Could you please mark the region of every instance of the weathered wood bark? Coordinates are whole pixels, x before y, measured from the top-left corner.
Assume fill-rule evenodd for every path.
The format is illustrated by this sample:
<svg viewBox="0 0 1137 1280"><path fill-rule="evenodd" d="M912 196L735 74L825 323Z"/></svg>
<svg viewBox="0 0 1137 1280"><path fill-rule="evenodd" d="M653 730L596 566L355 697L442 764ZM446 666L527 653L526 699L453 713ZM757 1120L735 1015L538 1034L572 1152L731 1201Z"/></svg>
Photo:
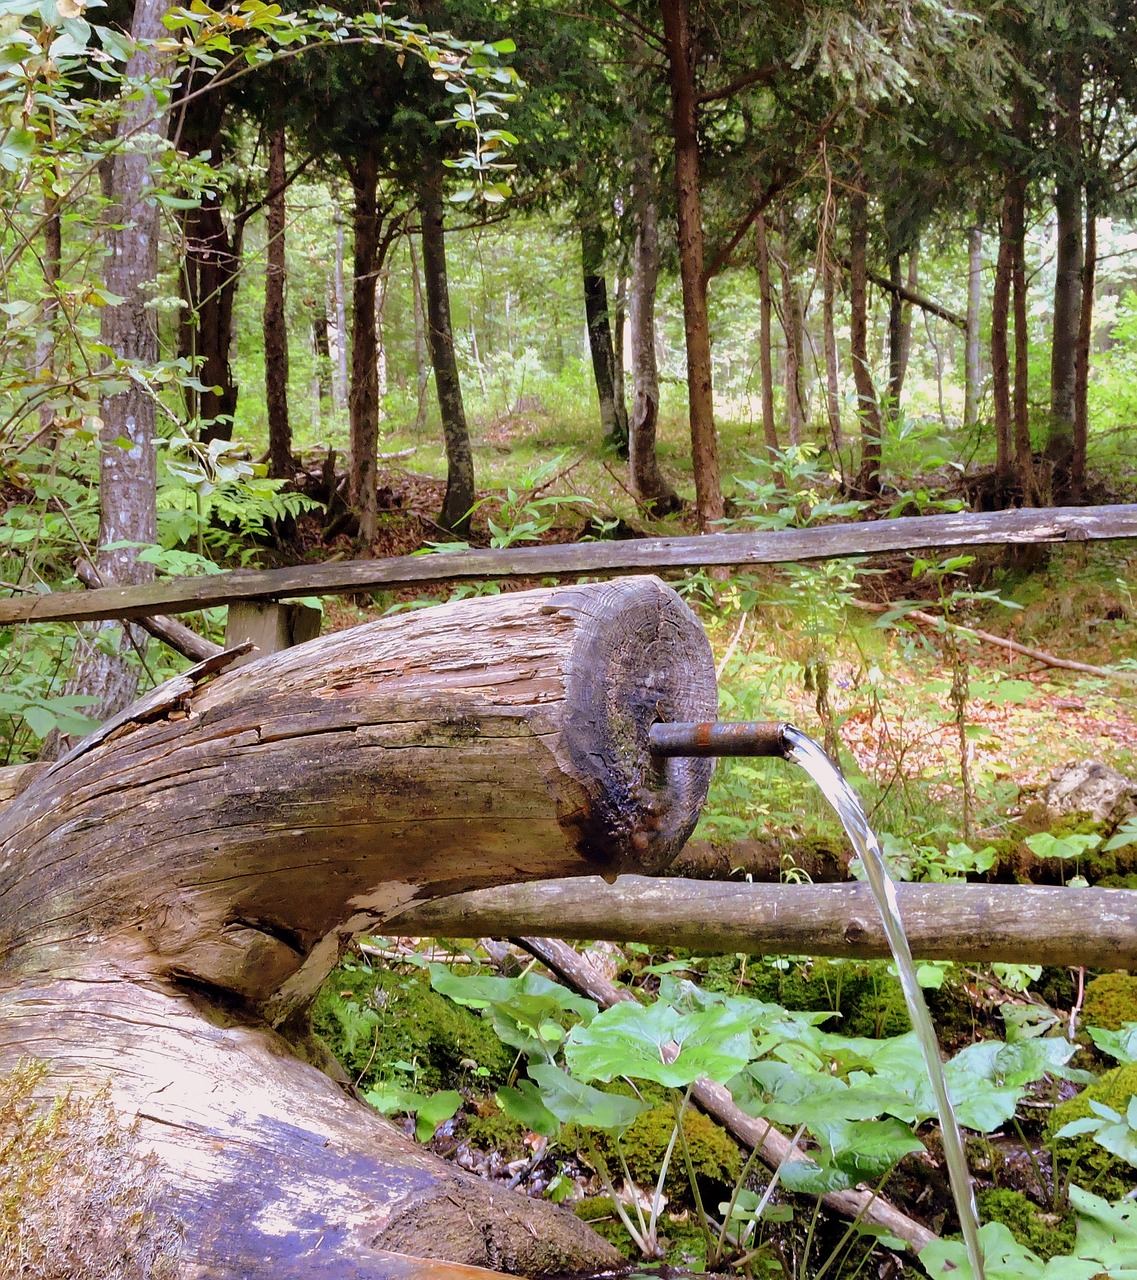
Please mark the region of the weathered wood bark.
<svg viewBox="0 0 1137 1280"><path fill-rule="evenodd" d="M660 259L654 179L645 147L637 155L637 188L634 214L636 225L630 304L631 349L633 385L633 408L629 431L629 466L632 490L638 501L652 514L663 515L679 510L682 504L678 496L661 472L656 451L656 440L660 399L659 377L655 348L655 309Z"/></svg>
<svg viewBox="0 0 1137 1280"><path fill-rule="evenodd" d="M468 429L464 409L451 320L445 250L444 221L440 173L429 173L420 188L420 206L423 266L428 318L428 336L447 457L447 486L439 521L447 530L463 535L469 531L471 509L475 500L474 470Z"/></svg>
<svg viewBox="0 0 1137 1280"><path fill-rule="evenodd" d="M644 572L670 568L771 564L936 547L1077 542L1137 537L1137 503L1094 507L921 516L754 534L723 534L513 548L334 562L262 571L242 570L130 588L111 587L87 592L66 592L0 599L0 624L31 621L80 621L107 618L134 618L157 612L191 611L241 599L274 599L358 591L377 587L479 579L537 578L548 575Z"/></svg>
<svg viewBox="0 0 1137 1280"><path fill-rule="evenodd" d="M396 1274L379 1250L397 1250L537 1274L611 1266L612 1251L565 1211L494 1190L420 1150L289 1049L321 1062L304 1017L308 1001L354 932L381 927L390 912L416 899L531 877L658 868L674 854L693 827L709 781L707 762L674 760L661 769L646 750L648 728L657 719L706 719L715 715L714 668L706 638L686 606L656 579L514 594L408 614L327 637L217 677L219 658L170 681L41 773L0 815L0 1071L30 1052L53 1063L52 1084L91 1090L109 1080L110 1097L160 1163L163 1205L183 1226L178 1277L384 1277Z"/></svg>
<svg viewBox="0 0 1137 1280"><path fill-rule="evenodd" d="M437 899L399 914L392 925L403 935L452 937L549 934L569 940L604 939L717 953L828 955L862 959L889 957L889 948L869 886L862 883L786 885L625 876L611 886L592 878L525 884ZM1137 895L1125 890L974 884L902 884L897 887L898 901L914 956L927 959L1137 968Z"/></svg>
<svg viewBox="0 0 1137 1280"><path fill-rule="evenodd" d="M1029 335L1027 315L1026 240L1026 177L1019 174L1014 180L1011 205L1012 225L1012 283L1014 326L1014 442L1016 478L1023 505L1038 505L1029 418Z"/></svg>
<svg viewBox="0 0 1137 1280"><path fill-rule="evenodd" d="M978 403L980 383L980 329L982 290L982 230L978 225L968 231L968 300L965 336L965 388L964 427L973 427L978 419Z"/></svg>
<svg viewBox="0 0 1137 1280"><path fill-rule="evenodd" d="M694 42L691 29L689 0L660 0L671 94L678 221L678 247L685 320L689 411L697 511L701 529L707 529L724 515L719 468L713 399L713 383L704 264L704 239L701 202L697 96L695 91Z"/></svg>
<svg viewBox="0 0 1137 1280"><path fill-rule="evenodd" d="M286 136L283 127L272 131L269 137L267 216L267 253L263 323L266 397L269 443L269 473L272 477L292 480L295 473L288 405L289 352L285 300L286 270L285 243Z"/></svg>
<svg viewBox="0 0 1137 1280"><path fill-rule="evenodd" d="M586 322L594 379L598 397L603 443L622 458L627 458L629 449L629 429L626 408L621 397L616 394L615 358L604 267L604 234L596 221L585 221L580 228L582 275Z"/></svg>

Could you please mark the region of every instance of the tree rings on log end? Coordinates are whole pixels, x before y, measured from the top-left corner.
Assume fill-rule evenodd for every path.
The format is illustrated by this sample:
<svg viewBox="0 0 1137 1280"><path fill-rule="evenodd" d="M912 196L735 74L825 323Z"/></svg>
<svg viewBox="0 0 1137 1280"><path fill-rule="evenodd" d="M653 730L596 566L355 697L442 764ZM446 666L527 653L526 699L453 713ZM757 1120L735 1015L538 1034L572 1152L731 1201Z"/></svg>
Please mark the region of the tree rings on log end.
<svg viewBox="0 0 1137 1280"><path fill-rule="evenodd" d="M565 673L565 703L560 744L571 762L569 769L586 790L588 806L562 815L562 825L574 833L580 854L602 865L605 874L659 871L675 857L694 829L707 794L713 762L705 758L656 758L648 751L648 729L657 722L715 720L717 713L717 685L710 645L696 617L676 593L652 576L553 591L542 612L573 614L578 626Z"/></svg>

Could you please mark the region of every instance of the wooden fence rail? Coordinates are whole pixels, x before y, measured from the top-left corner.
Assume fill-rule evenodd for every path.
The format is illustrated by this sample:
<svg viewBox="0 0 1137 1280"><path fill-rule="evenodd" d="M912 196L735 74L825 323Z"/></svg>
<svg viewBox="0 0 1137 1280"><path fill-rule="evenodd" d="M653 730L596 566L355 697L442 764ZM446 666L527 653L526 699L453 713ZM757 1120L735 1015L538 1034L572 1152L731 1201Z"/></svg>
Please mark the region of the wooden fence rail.
<svg viewBox="0 0 1137 1280"><path fill-rule="evenodd" d="M611 575L696 567L745 566L815 560L912 549L1137 538L1137 503L1074 509L1013 510L995 513L961 513L768 532L656 538L487 550L477 549L374 560L342 561L261 571L239 570L204 577L176 579L138 586L104 587L82 592L32 594L0 600L0 625L34 621L69 622L132 618L192 611L237 601L267 601L465 580Z"/></svg>

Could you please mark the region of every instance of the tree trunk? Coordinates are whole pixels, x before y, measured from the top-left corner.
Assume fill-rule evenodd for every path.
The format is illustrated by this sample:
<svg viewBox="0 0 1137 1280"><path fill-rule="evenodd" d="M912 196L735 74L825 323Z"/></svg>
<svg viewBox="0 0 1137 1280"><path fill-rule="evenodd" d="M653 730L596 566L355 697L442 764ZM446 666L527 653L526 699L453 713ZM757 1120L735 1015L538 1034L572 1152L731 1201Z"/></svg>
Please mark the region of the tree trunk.
<svg viewBox="0 0 1137 1280"><path fill-rule="evenodd" d="M616 276L612 320L613 362L613 389L618 421L622 421L626 435L630 432L627 404L627 393L625 372L627 357L625 346L625 325L628 319L629 297L629 279L625 273L619 272Z"/></svg>
<svg viewBox="0 0 1137 1280"><path fill-rule="evenodd" d="M185 212L183 219L184 251L182 280L185 305L179 335L179 355L194 361L195 375L205 389L186 388L186 402L191 417L200 421L199 440L231 439L239 392L230 362L233 333L233 312L239 280L245 217L237 217L229 227L223 215L220 192L210 189L202 192L200 205ZM210 93L186 106L180 129L179 147L191 155L207 152L213 165L220 168L226 161L223 127L226 102L223 93Z"/></svg>
<svg viewBox="0 0 1137 1280"><path fill-rule="evenodd" d="M896 401L898 407L908 368L911 350L912 322L912 303L905 299L901 314L899 380L897 388ZM906 286L908 297L916 296L919 282L918 275L919 247L917 242L909 251L907 265Z"/></svg>
<svg viewBox="0 0 1137 1280"><path fill-rule="evenodd" d="M378 160L374 154L365 152L350 161L349 170L353 188L354 269L351 356L351 381L349 401L350 439L349 502L359 519L359 537L366 547L375 538L377 511L376 478L378 427L378 390L376 356L375 292L379 266Z"/></svg>
<svg viewBox="0 0 1137 1280"><path fill-rule="evenodd" d="M586 323L595 383L598 395L603 443L623 459L628 456L628 426L626 408L617 399L615 389L615 363L603 261L604 243L603 231L595 221L587 221L581 225L581 254Z"/></svg>
<svg viewBox="0 0 1137 1280"><path fill-rule="evenodd" d="M772 295L766 222L763 215L759 215L755 221L756 260L759 282L759 356L761 379L761 400L764 440L768 451L772 454L780 449L775 418L773 385L772 334Z"/></svg>
<svg viewBox="0 0 1137 1280"><path fill-rule="evenodd" d="M801 444L805 418L801 390L801 370L804 352L804 321L800 294L794 278L785 212L783 208L781 219L782 322L786 343L786 356L784 368L784 386L786 399L789 445L794 448Z"/></svg>
<svg viewBox="0 0 1137 1280"><path fill-rule="evenodd" d="M1076 394L1076 355L1081 308L1083 260L1082 227L1082 191L1078 170L1081 159L1081 72L1065 66L1058 75L1056 87L1057 109L1054 127L1059 169L1055 191L1055 208L1057 219L1057 253L1051 341L1050 406L1046 452L1052 471L1052 497L1058 504L1068 503L1072 495L1073 441Z"/></svg>
<svg viewBox="0 0 1137 1280"><path fill-rule="evenodd" d="M842 436L838 354L836 341L834 317L836 284L836 267L826 252L822 263L823 283L823 311L822 316L824 353L826 376L826 405L830 439L830 446L835 464L840 465L839 461Z"/></svg>
<svg viewBox="0 0 1137 1280"><path fill-rule="evenodd" d="M1009 336L1013 269L1014 185L1016 180L1013 175L1005 180L1000 224L999 243L992 300L991 335L991 357L996 446L996 472L1000 494L1007 495L1013 483L1013 444L1014 422L1012 403L1010 363L1008 340Z"/></svg>
<svg viewBox="0 0 1137 1280"><path fill-rule="evenodd" d="M419 263L413 235L408 235L407 240L410 259L413 300L414 334L414 344L416 368L416 406L415 435L421 434L425 429L427 414L427 393L430 375L430 369L427 352L426 322Z"/></svg>
<svg viewBox="0 0 1137 1280"><path fill-rule="evenodd" d="M967 323L965 333L965 388L964 427L969 428L975 426L978 420L978 405L981 376L980 367L980 351L982 260L982 230L978 225L970 229L968 235L968 292Z"/></svg>
<svg viewBox="0 0 1137 1280"><path fill-rule="evenodd" d="M49 385L54 381L56 330L60 312L58 285L62 268L62 222L59 197L52 190L50 182L44 182L44 243L42 261L44 291L40 320L40 329L36 343L33 370L36 377L46 379ZM39 408L38 417L41 428L49 428L54 418L54 408L48 404ZM54 171L58 179L58 166Z"/></svg>
<svg viewBox="0 0 1137 1280"><path fill-rule="evenodd" d="M689 0L660 0L669 72L675 152L675 174L678 216L678 250L684 306L692 461L699 526L705 531L724 515L714 418L713 383L705 278L693 40L690 25Z"/></svg>
<svg viewBox="0 0 1137 1280"><path fill-rule="evenodd" d="M441 177L433 172L423 182L420 193L423 268L427 307L429 344L444 435L448 469L446 494L438 522L457 535L469 533L470 513L476 499L473 463L456 359L450 309L445 248Z"/></svg>
<svg viewBox="0 0 1137 1280"><path fill-rule="evenodd" d="M660 403L659 380L655 348L655 304L660 261L657 211L651 162L642 154L637 157L635 207L636 233L630 303L633 408L629 436L629 451L631 486L635 497L651 514L662 515L681 509L681 502L660 471L656 451L656 436Z"/></svg>
<svg viewBox="0 0 1137 1280"><path fill-rule="evenodd" d="M333 352L332 379L333 402L338 412L347 411L349 398L345 270L344 219L338 181L332 183L335 230L335 261L332 282L332 305L329 311L329 318L335 320L331 326L337 337Z"/></svg>
<svg viewBox="0 0 1137 1280"><path fill-rule="evenodd" d="M268 194L266 203L267 217L267 256L263 323L266 397L269 443L269 476L292 480L296 467L292 452L292 438L288 408L289 351L285 299L286 272L285 245L286 206L285 199L286 173L286 140L284 128L278 128L269 135Z"/></svg>
<svg viewBox="0 0 1137 1280"><path fill-rule="evenodd" d="M145 134L164 135L168 117L159 113L154 93L146 88L124 106L119 131L121 137L138 130L131 145L115 152L110 161L105 288L124 301L101 309L100 342L119 358L144 372L159 356L156 317L150 303L150 288L158 273L159 206L150 199L152 184ZM151 392L131 380L127 390L102 401L99 466L100 515L96 569L104 583L137 584L153 580L153 566L138 559L139 548L156 542L155 402ZM84 710L95 719L107 718L129 703L137 690L139 669L126 658L130 650L145 643L144 633L126 625L116 652L93 647L76 672L68 687L98 699ZM137 0L130 37L139 45L126 66L128 78L143 85L160 78L162 67L153 47L167 33L163 21L169 6L167 0Z"/></svg>
<svg viewBox="0 0 1137 1280"><path fill-rule="evenodd" d="M899 401L902 388L903 330L903 302L899 292L903 287L900 254L893 254L889 260L889 279L894 288L890 291L888 336L889 340L889 373L886 397L886 411L891 421L895 421L899 412Z"/></svg>
<svg viewBox="0 0 1137 1280"><path fill-rule="evenodd" d="M0 816L0 1070L33 1053L51 1062L53 1088L107 1095L150 1159L155 1218L183 1237L172 1272L179 1280L397 1276L385 1249L540 1274L604 1270L616 1263L613 1252L567 1211L487 1185L420 1149L306 1062L328 1060L307 1029L305 1009L351 935L376 928L410 900L530 878L659 868L693 829L710 780L709 761L670 759L662 770L647 750L647 730L656 719L705 720L716 715L714 661L698 622L677 596L653 578L511 594L401 615L321 638L214 678L220 658L175 678L42 773ZM110 1232L123 1199L112 1177L95 1188ZM59 1161L63 1179L82 1152Z"/></svg>
<svg viewBox="0 0 1137 1280"><path fill-rule="evenodd" d="M1085 217L1084 258L1083 276L1075 371L1075 391L1073 437L1073 452L1071 464L1071 501L1076 504L1086 499L1086 475L1088 432L1088 382L1092 345L1097 253L1097 215L1093 200L1087 197Z"/></svg>
<svg viewBox="0 0 1137 1280"><path fill-rule="evenodd" d="M857 395L862 437L861 463L856 483L857 491L869 498L879 495L881 489L882 435L881 416L868 357L867 277L867 245L868 231L867 198L863 189L863 179L859 172L855 175L849 199L850 221L850 282L851 332L850 351Z"/></svg>
<svg viewBox="0 0 1137 1280"><path fill-rule="evenodd" d="M1015 344L1014 390L1014 436L1016 477L1024 505L1039 505L1034 472L1029 417L1029 360L1025 250L1026 232L1026 176L1016 175L1012 183L1011 218L1012 277Z"/></svg>

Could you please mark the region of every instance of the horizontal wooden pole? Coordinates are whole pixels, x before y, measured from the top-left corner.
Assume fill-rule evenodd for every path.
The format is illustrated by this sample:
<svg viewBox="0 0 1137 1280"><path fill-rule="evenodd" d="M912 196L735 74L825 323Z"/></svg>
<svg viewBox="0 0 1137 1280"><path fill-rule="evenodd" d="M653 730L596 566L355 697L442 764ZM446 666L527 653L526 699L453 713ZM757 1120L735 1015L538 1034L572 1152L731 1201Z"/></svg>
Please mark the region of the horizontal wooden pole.
<svg viewBox="0 0 1137 1280"><path fill-rule="evenodd" d="M185 612L247 599L283 599L468 580L634 573L682 568L786 563L912 549L1016 543L1046 543L1137 537L1137 503L1075 509L1061 508L914 517L771 532L656 538L456 552L297 566L266 571L236 570L221 574L81 592L50 593L0 600L0 624L34 621L75 622Z"/></svg>
<svg viewBox="0 0 1137 1280"><path fill-rule="evenodd" d="M609 885L596 878L539 882L434 899L388 919L385 931L424 936L496 936L545 935L571 940L594 939L641 942L713 953L826 955L876 959L890 954L868 884L767 885L626 876ZM898 899L913 953L920 959L1137 969L1137 892L1117 889L960 884L899 884Z"/></svg>

